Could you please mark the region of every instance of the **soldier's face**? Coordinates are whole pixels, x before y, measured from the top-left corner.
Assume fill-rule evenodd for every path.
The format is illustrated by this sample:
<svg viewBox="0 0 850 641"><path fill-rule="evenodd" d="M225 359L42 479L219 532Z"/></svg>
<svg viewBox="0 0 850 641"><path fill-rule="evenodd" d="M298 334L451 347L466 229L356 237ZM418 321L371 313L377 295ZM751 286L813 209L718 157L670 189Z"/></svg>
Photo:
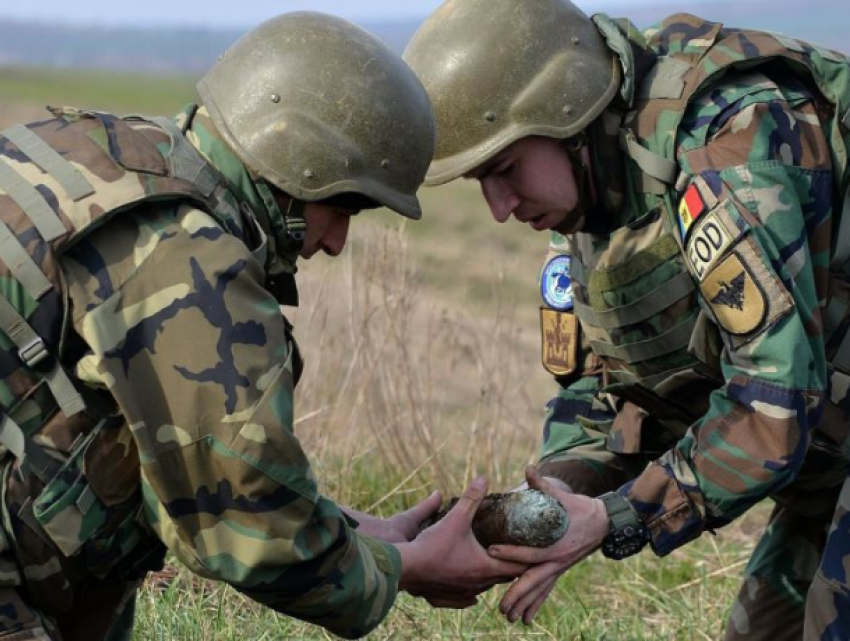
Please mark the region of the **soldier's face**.
<svg viewBox="0 0 850 641"><path fill-rule="evenodd" d="M340 254L346 243L350 219L358 212L320 203L307 203L304 214L306 225L306 231L304 244L299 256L305 259L310 259L317 251L322 251L331 256L336 256Z"/></svg>
<svg viewBox="0 0 850 641"><path fill-rule="evenodd" d="M578 191L571 162L560 140L542 137L528 137L515 142L483 165L469 173L466 177L478 180L485 199L495 220L501 223L506 222L511 216L539 231L557 228L561 231L572 232L580 228L583 218L578 208Z"/></svg>

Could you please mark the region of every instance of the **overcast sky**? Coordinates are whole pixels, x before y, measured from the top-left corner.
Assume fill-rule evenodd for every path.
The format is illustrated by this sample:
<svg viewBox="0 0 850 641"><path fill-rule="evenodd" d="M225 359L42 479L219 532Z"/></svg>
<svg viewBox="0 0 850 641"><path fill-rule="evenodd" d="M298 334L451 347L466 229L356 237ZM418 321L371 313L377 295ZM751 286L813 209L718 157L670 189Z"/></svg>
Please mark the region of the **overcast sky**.
<svg viewBox="0 0 850 641"><path fill-rule="evenodd" d="M110 0L84 0L70 3L66 0L0 0L0 19L35 20L43 22L91 26L95 25L112 26L118 25L149 26L158 25L241 28L254 25L274 15L297 10L311 10L332 13L354 21L399 20L424 17L440 5L441 0L244 0L238 3L231 0L146 0L142 1ZM627 7L632 3L627 0L581 0L576 4L588 12ZM651 4L667 4L683 10L699 0L653 0ZM749 2L769 0L742 0Z"/></svg>

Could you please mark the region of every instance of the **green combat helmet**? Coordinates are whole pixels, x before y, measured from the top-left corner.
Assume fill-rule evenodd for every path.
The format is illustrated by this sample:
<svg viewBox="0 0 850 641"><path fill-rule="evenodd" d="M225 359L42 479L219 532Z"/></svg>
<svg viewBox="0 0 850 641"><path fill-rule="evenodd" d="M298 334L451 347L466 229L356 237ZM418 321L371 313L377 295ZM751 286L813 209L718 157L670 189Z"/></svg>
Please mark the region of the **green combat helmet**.
<svg viewBox="0 0 850 641"><path fill-rule="evenodd" d="M433 153L435 133L429 98L410 68L374 36L340 18L314 12L296 12L269 19L233 44L198 84L198 91L221 135L243 162L259 176L300 201L315 201L346 193L361 194L408 217L418 219L422 213L416 195Z"/></svg>
<svg viewBox="0 0 850 641"><path fill-rule="evenodd" d="M591 20L568 0L447 0L417 31L403 55L427 89L436 115L438 135L437 148L426 182L434 185L448 182L470 171L518 139L535 135L566 139L580 132L603 111L618 90L620 78L618 63Z"/></svg>

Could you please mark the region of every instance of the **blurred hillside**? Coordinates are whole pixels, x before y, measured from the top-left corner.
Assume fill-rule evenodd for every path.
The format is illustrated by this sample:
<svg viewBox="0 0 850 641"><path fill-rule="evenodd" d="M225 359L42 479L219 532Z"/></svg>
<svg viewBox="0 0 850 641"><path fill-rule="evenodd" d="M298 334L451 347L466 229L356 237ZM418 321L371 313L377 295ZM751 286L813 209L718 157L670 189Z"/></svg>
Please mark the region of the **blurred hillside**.
<svg viewBox="0 0 850 641"><path fill-rule="evenodd" d="M0 20L0 65L123 70L158 73L199 75L210 66L220 53L241 35L241 31L178 28L158 29L117 28L68 26L59 21L49 24ZM688 3L688 12L736 26L756 27L786 34L850 53L846 2L837 0L809 0L802 12L800 3L792 0L750 0L746 2L723 1ZM401 51L418 25L417 21L401 22L364 23L364 27L382 39L397 51ZM607 10L612 15L629 17L638 27L646 27L675 11L671 4L649 4L639 6L629 5ZM600 9L593 2L579 4L590 13Z"/></svg>

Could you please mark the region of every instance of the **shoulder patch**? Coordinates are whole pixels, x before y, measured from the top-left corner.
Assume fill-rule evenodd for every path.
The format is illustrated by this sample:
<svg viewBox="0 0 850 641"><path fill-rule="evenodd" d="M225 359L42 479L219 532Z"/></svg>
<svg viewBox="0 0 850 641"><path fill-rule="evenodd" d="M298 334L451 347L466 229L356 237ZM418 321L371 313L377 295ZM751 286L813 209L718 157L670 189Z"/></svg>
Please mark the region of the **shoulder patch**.
<svg viewBox="0 0 850 641"><path fill-rule="evenodd" d="M546 370L556 376L563 376L571 374L576 371L579 336L579 326L576 316L571 313L540 307L542 355L542 362Z"/></svg>
<svg viewBox="0 0 850 641"><path fill-rule="evenodd" d="M767 307L764 293L752 274L735 252L726 258L706 277L701 286L704 295L721 326L731 334L744 335L756 330L764 320Z"/></svg>
<svg viewBox="0 0 850 641"><path fill-rule="evenodd" d="M758 247L751 238L745 238L709 272L700 284L701 293L721 326L733 337L732 347L736 349L751 340L762 331L774 324L793 309L793 300L779 278L765 266Z"/></svg>
<svg viewBox="0 0 850 641"><path fill-rule="evenodd" d="M696 184L692 183L686 190L679 204L678 211L678 219L682 240L686 240L690 229L693 224L703 213L706 209L706 205Z"/></svg>
<svg viewBox="0 0 850 641"><path fill-rule="evenodd" d="M688 238L685 249L687 258L694 274L701 281L705 275L736 240L726 229L716 213L710 212L703 217L694 228Z"/></svg>
<svg viewBox="0 0 850 641"><path fill-rule="evenodd" d="M545 304L554 310L565 311L573 308L573 296L571 272L571 257L567 255L558 255L548 261L541 274L540 285L541 294Z"/></svg>

